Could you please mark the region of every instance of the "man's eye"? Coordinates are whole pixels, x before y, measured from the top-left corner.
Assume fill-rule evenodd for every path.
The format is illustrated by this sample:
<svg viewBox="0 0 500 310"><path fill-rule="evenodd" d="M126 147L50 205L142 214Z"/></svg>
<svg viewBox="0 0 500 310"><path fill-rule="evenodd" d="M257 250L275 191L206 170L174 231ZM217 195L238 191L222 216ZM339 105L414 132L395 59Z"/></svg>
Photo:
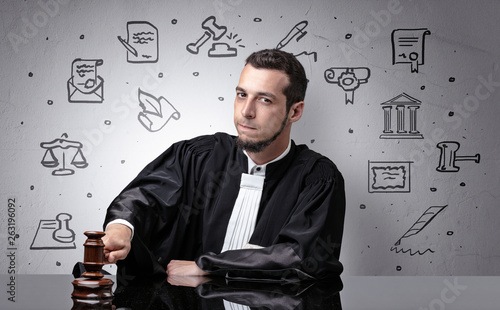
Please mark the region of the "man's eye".
<svg viewBox="0 0 500 310"><path fill-rule="evenodd" d="M273 102L267 98L263 98L261 99L264 103L268 103L268 104Z"/></svg>
<svg viewBox="0 0 500 310"><path fill-rule="evenodd" d="M243 98L247 96L246 95L245 93L237 93L237 97Z"/></svg>

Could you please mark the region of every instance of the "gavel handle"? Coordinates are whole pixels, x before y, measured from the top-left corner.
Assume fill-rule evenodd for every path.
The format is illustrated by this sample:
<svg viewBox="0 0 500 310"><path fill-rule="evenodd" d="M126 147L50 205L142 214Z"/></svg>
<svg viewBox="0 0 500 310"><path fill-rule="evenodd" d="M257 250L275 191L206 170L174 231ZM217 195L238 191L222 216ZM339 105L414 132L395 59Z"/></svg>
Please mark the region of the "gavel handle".
<svg viewBox="0 0 500 310"><path fill-rule="evenodd" d="M473 156L457 156L455 157L455 161L476 161L474 162L479 163L480 161L480 154L477 154Z"/></svg>

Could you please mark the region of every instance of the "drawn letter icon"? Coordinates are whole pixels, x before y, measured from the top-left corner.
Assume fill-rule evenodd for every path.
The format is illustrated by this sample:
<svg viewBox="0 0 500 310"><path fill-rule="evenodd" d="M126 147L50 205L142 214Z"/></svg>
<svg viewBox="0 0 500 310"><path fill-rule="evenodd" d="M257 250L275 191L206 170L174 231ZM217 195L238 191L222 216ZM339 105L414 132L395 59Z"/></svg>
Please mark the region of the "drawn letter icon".
<svg viewBox="0 0 500 310"><path fill-rule="evenodd" d="M127 62L132 63L154 63L158 61L159 48L158 37L158 29L153 25L145 21L131 21L127 23L127 40L125 40L119 36L117 37L127 50Z"/></svg>
<svg viewBox="0 0 500 310"><path fill-rule="evenodd" d="M411 63L411 73L418 73L418 66L424 64L424 48L425 36L430 34L429 30L425 28L419 29L397 29L392 32L391 40L392 40L393 64L407 63Z"/></svg>
<svg viewBox="0 0 500 310"><path fill-rule="evenodd" d="M97 59L87 60L83 59L75 59L72 64L72 77L67 81L68 95L68 102L95 103L103 103L103 80L97 73L97 67L103 64L103 59Z"/></svg>
<svg viewBox="0 0 500 310"><path fill-rule="evenodd" d="M157 98L139 89L138 97L139 99L139 104L143 111L139 113L138 118L140 122L147 130L151 132L155 132L161 130L168 122L172 118L176 120L180 119L180 114L172 105L169 101L162 97Z"/></svg>

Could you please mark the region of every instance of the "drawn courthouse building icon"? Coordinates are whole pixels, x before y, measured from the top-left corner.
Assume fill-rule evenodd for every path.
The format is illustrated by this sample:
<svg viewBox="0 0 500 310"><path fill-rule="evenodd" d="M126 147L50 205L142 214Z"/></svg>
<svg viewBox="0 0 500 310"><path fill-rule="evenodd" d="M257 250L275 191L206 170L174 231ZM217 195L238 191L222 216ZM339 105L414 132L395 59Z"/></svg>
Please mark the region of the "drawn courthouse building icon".
<svg viewBox="0 0 500 310"><path fill-rule="evenodd" d="M381 139L422 139L423 135L417 130L417 111L420 107L421 103L422 102L404 93L403 93L385 102L381 103L384 114L384 128L383 132L380 136ZM397 116L395 122L392 113L393 109L396 111ZM396 129L394 130L394 121L396 124ZM405 127L409 124L409 130Z"/></svg>

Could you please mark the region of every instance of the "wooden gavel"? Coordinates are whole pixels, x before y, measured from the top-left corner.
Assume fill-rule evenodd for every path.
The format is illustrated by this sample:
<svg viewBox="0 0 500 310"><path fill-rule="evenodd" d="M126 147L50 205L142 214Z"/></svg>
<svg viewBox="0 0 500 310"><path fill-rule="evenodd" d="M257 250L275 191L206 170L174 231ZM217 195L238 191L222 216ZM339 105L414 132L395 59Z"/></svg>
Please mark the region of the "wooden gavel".
<svg viewBox="0 0 500 310"><path fill-rule="evenodd" d="M101 238L106 234L104 232L94 231L86 231L85 234L88 238L84 244L84 260L83 264L86 270L82 275L82 277L75 279L72 283L74 288L72 295L75 305L81 306L81 305L90 303L93 304L97 299L102 304L111 304L110 300L113 298L112 287L114 283L111 279L105 278L101 271L104 265L104 244Z"/></svg>
<svg viewBox="0 0 500 310"><path fill-rule="evenodd" d="M480 163L480 153L473 156L457 156L456 153L460 146L459 142L449 141L444 141L437 144L437 146L441 151L440 155L439 166L435 169L440 172L457 172L460 168L455 165L455 161L475 161L476 163Z"/></svg>

